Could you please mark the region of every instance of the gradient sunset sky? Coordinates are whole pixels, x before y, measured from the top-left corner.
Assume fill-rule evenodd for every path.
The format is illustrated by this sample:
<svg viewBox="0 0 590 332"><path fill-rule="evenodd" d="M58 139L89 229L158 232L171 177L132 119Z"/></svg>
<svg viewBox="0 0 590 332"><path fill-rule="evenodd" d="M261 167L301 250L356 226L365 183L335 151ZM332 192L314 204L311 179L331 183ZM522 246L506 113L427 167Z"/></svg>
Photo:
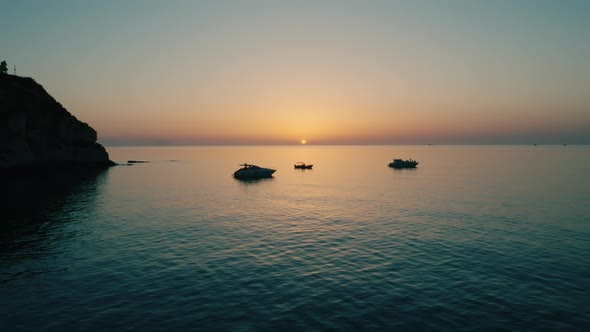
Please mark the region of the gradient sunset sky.
<svg viewBox="0 0 590 332"><path fill-rule="evenodd" d="M590 1L517 0L511 1L444 0L420 1L158 1L134 0L10 1L0 0L0 60L7 60L11 74L15 64L18 75L33 77L74 115L99 131L99 141L107 145L153 144L298 144L303 139L312 144L590 144Z"/></svg>

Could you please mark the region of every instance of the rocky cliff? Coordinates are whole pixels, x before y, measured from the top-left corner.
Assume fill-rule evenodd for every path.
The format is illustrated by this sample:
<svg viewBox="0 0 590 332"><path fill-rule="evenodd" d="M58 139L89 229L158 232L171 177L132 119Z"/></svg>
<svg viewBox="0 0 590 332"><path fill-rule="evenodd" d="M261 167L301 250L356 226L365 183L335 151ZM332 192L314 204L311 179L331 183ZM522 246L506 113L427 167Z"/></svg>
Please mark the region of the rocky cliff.
<svg viewBox="0 0 590 332"><path fill-rule="evenodd" d="M59 103L45 91L43 87L32 79L10 75L0 74L0 169L10 169L29 168L39 166L68 166L89 168L106 167L113 165L104 147L97 143L97 132L87 124L78 120Z"/></svg>

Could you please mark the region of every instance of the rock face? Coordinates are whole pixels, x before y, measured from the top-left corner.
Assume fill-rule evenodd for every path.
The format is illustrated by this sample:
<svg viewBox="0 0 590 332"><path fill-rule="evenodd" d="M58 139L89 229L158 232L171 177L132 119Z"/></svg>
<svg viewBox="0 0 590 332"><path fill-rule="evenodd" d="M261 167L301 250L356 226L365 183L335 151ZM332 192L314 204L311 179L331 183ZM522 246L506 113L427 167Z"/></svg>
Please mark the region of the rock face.
<svg viewBox="0 0 590 332"><path fill-rule="evenodd" d="M104 147L97 143L97 132L87 124L78 120L59 103L47 93L43 87L32 79L4 74L0 74L0 169L15 169L41 166L106 167L114 165Z"/></svg>

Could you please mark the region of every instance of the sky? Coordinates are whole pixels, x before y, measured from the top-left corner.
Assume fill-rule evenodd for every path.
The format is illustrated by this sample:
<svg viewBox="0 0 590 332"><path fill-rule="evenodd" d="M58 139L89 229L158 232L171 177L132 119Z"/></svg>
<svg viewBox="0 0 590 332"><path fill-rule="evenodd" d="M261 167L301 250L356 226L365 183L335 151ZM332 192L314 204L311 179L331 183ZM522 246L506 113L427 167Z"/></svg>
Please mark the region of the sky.
<svg viewBox="0 0 590 332"><path fill-rule="evenodd" d="M307 1L217 1L89 0L16 1L0 0L0 59L7 61L11 73L16 65L17 75L32 77L70 112L97 130L100 142L106 145L240 145L263 144L340 144L590 144L590 1L509 0Z"/></svg>

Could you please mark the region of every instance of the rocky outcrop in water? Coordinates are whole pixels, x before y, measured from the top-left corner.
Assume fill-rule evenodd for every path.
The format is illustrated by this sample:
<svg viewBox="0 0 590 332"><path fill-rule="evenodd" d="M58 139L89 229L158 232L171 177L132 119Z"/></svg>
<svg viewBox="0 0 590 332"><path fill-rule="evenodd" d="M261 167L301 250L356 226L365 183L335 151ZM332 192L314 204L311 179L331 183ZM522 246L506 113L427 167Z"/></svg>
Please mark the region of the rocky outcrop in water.
<svg viewBox="0 0 590 332"><path fill-rule="evenodd" d="M20 77L0 73L0 169L17 169L53 166L60 167L93 168L108 167L114 165L104 147L97 142L97 132L87 124L78 120L59 103L45 91L43 87L31 78Z"/></svg>

